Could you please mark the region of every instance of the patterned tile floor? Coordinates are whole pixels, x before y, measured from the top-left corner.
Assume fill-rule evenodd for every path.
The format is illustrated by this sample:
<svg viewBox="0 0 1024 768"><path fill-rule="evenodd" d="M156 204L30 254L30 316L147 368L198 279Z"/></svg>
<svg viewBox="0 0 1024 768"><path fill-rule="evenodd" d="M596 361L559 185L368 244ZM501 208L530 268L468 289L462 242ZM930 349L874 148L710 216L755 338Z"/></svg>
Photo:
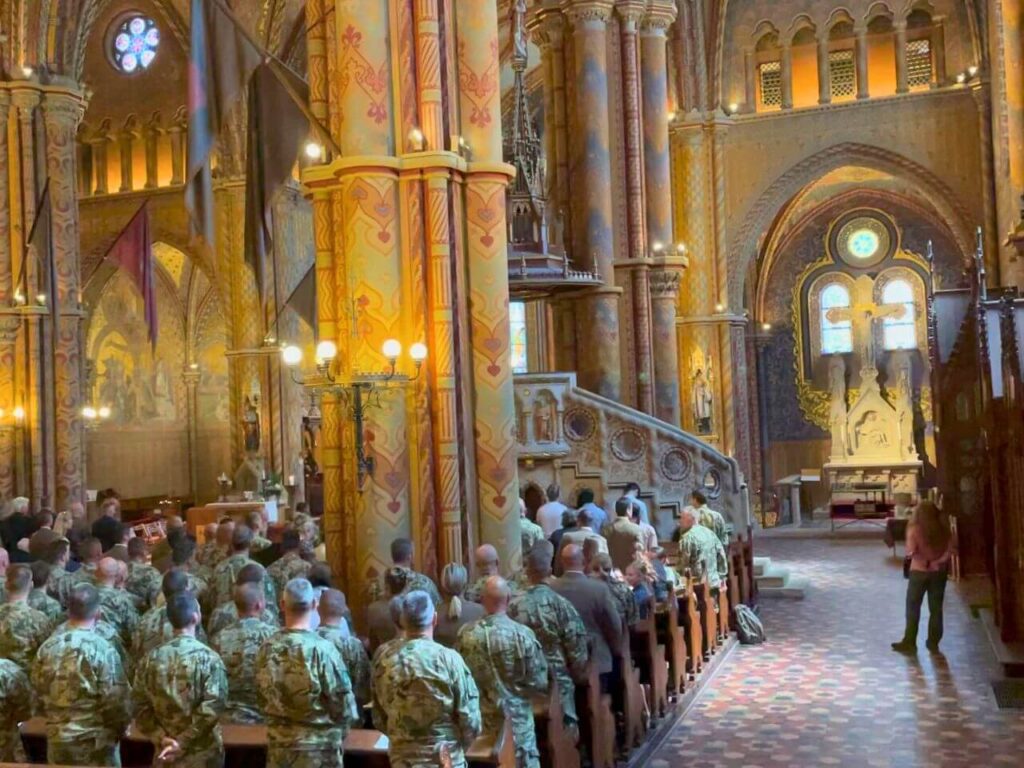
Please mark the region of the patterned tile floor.
<svg viewBox="0 0 1024 768"><path fill-rule="evenodd" d="M731 768L836 766L854 768L979 768L983 766L1024 765L1024 710L998 710L989 683L999 675L979 620L972 619L964 599L951 584L945 601L945 635L940 656L932 657L922 648L916 659L893 653L888 645L902 635L905 586L898 563L880 541L760 539L757 553L811 579L811 587L804 601L766 600L761 605L769 642L760 647L739 647L648 763L651 768ZM923 646L928 609L924 608L920 642Z"/></svg>

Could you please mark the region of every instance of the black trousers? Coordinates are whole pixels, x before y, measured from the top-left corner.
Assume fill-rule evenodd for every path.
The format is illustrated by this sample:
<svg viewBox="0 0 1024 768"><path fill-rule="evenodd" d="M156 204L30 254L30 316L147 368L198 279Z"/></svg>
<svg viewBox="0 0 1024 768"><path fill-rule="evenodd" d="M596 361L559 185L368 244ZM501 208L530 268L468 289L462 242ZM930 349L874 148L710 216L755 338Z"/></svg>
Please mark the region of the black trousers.
<svg viewBox="0 0 1024 768"><path fill-rule="evenodd" d="M929 645L938 645L943 635L943 602L948 573L944 570L939 572L923 571L911 571L908 579L906 599L906 627L903 640L908 643L916 645L922 602L927 594L929 614L927 641Z"/></svg>

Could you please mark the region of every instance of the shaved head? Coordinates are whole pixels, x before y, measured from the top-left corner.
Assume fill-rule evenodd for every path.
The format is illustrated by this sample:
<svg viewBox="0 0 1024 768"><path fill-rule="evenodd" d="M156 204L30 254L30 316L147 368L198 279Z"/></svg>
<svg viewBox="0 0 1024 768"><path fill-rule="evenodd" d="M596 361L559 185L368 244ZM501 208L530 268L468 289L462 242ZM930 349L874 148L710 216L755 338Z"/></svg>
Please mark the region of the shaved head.
<svg viewBox="0 0 1024 768"><path fill-rule="evenodd" d="M584 560L582 548L578 545L574 544L568 544L561 549L560 558L564 571L582 571L584 566Z"/></svg>
<svg viewBox="0 0 1024 768"><path fill-rule="evenodd" d="M499 557L496 548L489 544L485 544L478 547L475 551L474 558L477 569L483 574L492 575L497 573L499 562Z"/></svg>
<svg viewBox="0 0 1024 768"><path fill-rule="evenodd" d="M346 597L341 591L334 589L326 589L321 594L319 606L319 612L321 619L324 624L338 624L344 617L347 608Z"/></svg>
<svg viewBox="0 0 1024 768"><path fill-rule="evenodd" d="M205 540L209 542L214 541L216 538L218 529L219 527L217 522L205 524L204 529Z"/></svg>
<svg viewBox="0 0 1024 768"><path fill-rule="evenodd" d="M251 583L240 583L234 588L233 599L240 618L259 616L265 608L265 599L263 591L259 584Z"/></svg>
<svg viewBox="0 0 1024 768"><path fill-rule="evenodd" d="M527 554L524 563L527 573L531 580L537 583L547 578L551 573L554 547L549 540L540 540L534 544Z"/></svg>
<svg viewBox="0 0 1024 768"><path fill-rule="evenodd" d="M230 547L233 538L234 526L234 521L229 520L219 523L216 533L216 540L218 544L223 547Z"/></svg>
<svg viewBox="0 0 1024 768"><path fill-rule="evenodd" d="M511 590L507 582L501 576L491 576L485 583L481 599L482 604L486 612L490 615L504 613L507 609L511 594Z"/></svg>
<svg viewBox="0 0 1024 768"><path fill-rule="evenodd" d="M96 581L106 586L113 586L118 578L120 572L119 563L116 559L109 557L103 557L99 562L96 572Z"/></svg>

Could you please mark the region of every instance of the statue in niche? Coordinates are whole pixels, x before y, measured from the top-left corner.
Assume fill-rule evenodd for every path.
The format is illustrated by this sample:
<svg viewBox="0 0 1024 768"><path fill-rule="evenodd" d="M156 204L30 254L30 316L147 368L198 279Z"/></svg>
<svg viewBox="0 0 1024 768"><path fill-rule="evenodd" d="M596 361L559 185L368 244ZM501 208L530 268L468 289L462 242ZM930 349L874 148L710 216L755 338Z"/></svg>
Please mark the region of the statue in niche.
<svg viewBox="0 0 1024 768"><path fill-rule="evenodd" d="M547 398L539 399L535 406L534 420L535 432L535 440L539 443L545 443L554 442L554 402Z"/></svg>
<svg viewBox="0 0 1024 768"><path fill-rule="evenodd" d="M883 421L879 419L878 413L874 411L869 411L856 429L856 434L859 447L866 447L870 449L885 449L890 445Z"/></svg>
<svg viewBox="0 0 1024 768"><path fill-rule="evenodd" d="M254 454L259 451L261 439L260 432L260 417L256 406L257 404L255 396L251 398L246 394L244 402L242 420L244 439L244 445L247 453Z"/></svg>
<svg viewBox="0 0 1024 768"><path fill-rule="evenodd" d="M310 419L308 416L302 416L302 456L304 467L304 472L307 477L311 477L315 476L320 472L316 458L316 453L317 441L315 432Z"/></svg>
<svg viewBox="0 0 1024 768"><path fill-rule="evenodd" d="M831 457L836 458L843 458L848 454L847 437L847 419L848 415L846 400L845 360L839 355L833 355L829 365L830 408Z"/></svg>
<svg viewBox="0 0 1024 768"><path fill-rule="evenodd" d="M712 434L713 398L709 382L702 369L698 369L694 376L692 386L692 405L695 428L698 435Z"/></svg>

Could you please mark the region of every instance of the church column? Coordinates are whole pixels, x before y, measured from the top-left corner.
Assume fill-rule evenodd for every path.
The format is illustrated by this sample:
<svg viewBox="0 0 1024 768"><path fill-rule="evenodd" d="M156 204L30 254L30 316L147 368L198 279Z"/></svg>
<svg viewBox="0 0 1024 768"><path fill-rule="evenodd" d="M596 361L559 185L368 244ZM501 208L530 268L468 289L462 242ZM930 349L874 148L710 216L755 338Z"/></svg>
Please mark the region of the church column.
<svg viewBox="0 0 1024 768"><path fill-rule="evenodd" d="M671 276L679 265L673 241L671 161L670 157L667 79L667 46L666 31L675 18L675 9L671 3L652 6L651 12L644 21L641 34L642 58L644 146L644 176L646 196L646 223L649 243L662 245L654 254L653 272L650 277L655 390L655 414L661 419L674 425L679 425L679 388L675 320L675 305L679 275Z"/></svg>
<svg viewBox="0 0 1024 768"><path fill-rule="evenodd" d="M602 396L617 400L621 393L619 321L619 290L614 283L613 211L610 148L607 62L607 25L613 4L605 0L585 0L564 7L572 24L576 83L576 111L580 153L575 162L576 170L573 186L580 198L573 210L574 241L577 267L594 269L604 281L604 287L593 291L580 302L577 313L578 345L578 370L581 386Z"/></svg>
<svg viewBox="0 0 1024 768"><path fill-rule="evenodd" d="M793 102L792 63L792 54L791 43L782 43L780 51L781 110L793 109Z"/></svg>
<svg viewBox="0 0 1024 768"><path fill-rule="evenodd" d="M564 19L560 11L541 8L531 22L531 29L534 41L541 49L545 73L545 127L546 161L549 205L553 208L559 238L554 241L564 247L570 240L567 230L571 205L568 194L569 180L569 158L567 134L564 29Z"/></svg>
<svg viewBox="0 0 1024 768"><path fill-rule="evenodd" d="M818 103L823 105L831 103L831 93L829 71L829 35L827 30L822 30L817 39L817 66L818 88L819 92Z"/></svg>
<svg viewBox="0 0 1024 768"><path fill-rule="evenodd" d="M896 93L901 94L909 92L906 49L907 39L907 24L906 19L896 19L894 23L896 82L897 80Z"/></svg>
<svg viewBox="0 0 1024 768"><path fill-rule="evenodd" d="M988 82L975 81L970 87L979 118L979 146L981 158L982 181L982 196L984 252L986 270L990 285L1021 285L1023 280L1016 255L1007 248L1002 247L997 235L1003 224L997 202L1000 189L1006 185L997 185L995 174L995 150L993 137L994 123L992 116L991 87Z"/></svg>
<svg viewBox="0 0 1024 768"><path fill-rule="evenodd" d="M502 161L497 4L488 2L461 2L456 3L458 66L460 70L461 131L470 148L471 160L467 164L464 198L465 212L465 251L469 313L472 324L472 393L466 393L473 406L476 490L479 507L479 540L494 545L500 553L503 570L509 574L521 565L520 525L516 495L518 490L516 428L508 314L508 278L505 191L512 170Z"/></svg>
<svg viewBox="0 0 1024 768"><path fill-rule="evenodd" d="M866 26L857 26L855 30L855 61L856 99L869 99L868 51L867 30Z"/></svg>
<svg viewBox="0 0 1024 768"><path fill-rule="evenodd" d="M745 103L742 111L745 113L753 113L757 111L756 79L757 75L756 55L754 49L744 49L744 75Z"/></svg>
<svg viewBox="0 0 1024 768"><path fill-rule="evenodd" d="M644 175L644 166L646 146L642 146L640 106L641 102L638 41L637 36L639 21L646 11L646 2L631 2L616 7L620 17L621 40L622 96L624 118L628 237L630 263L620 265L626 269L617 282L631 287L633 316L634 358L628 366L636 376L637 398L637 409L648 414L654 414L653 369L651 343L651 313L646 259ZM664 128L667 132L666 97L663 93L660 109ZM647 72L645 71L643 102L647 119ZM651 233L650 243L657 243L657 238Z"/></svg>
<svg viewBox="0 0 1024 768"><path fill-rule="evenodd" d="M75 92L48 91L42 103L46 136L46 167L49 180L52 211L52 239L58 295L49 299L59 302L60 314L54 344L56 439L56 492L51 502L59 509L73 501L85 502L85 462L83 426L79 412L82 404L82 318L79 299L80 285L78 210L76 196L75 159L77 130L85 109L84 96Z"/></svg>
<svg viewBox="0 0 1024 768"><path fill-rule="evenodd" d="M933 20L933 26L930 43L932 55L932 70L930 87L935 88L945 85L946 79L946 63L945 50L944 19L936 16Z"/></svg>
<svg viewBox="0 0 1024 768"><path fill-rule="evenodd" d="M0 498L9 499L17 495L15 488L16 476L17 439L21 432L20 428L10 421L15 404L15 353L20 322L15 315L0 315L0 408L3 412L0 425ZM8 124L10 113L10 93L6 90L0 90L0 185L0 312L11 306L15 275L10 225L11 204L9 183L11 167L8 161Z"/></svg>

